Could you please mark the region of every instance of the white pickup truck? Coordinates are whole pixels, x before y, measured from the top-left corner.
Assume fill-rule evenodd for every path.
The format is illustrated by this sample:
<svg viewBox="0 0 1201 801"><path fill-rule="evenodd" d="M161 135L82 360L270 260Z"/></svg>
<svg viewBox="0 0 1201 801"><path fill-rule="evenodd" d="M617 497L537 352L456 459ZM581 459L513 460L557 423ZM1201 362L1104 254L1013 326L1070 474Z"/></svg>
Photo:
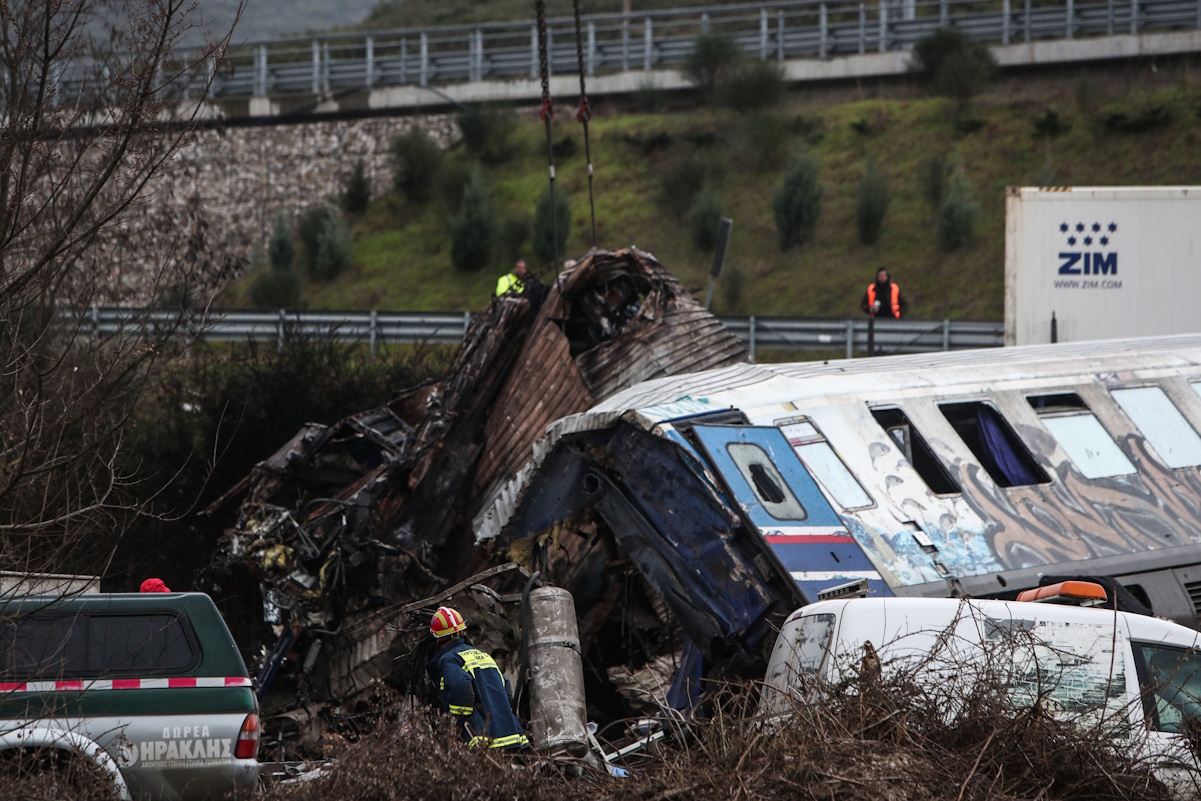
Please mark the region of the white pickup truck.
<svg viewBox="0 0 1201 801"><path fill-rule="evenodd" d="M1040 702L1054 716L1085 726L1102 726L1115 741L1154 761L1157 776L1180 794L1194 797L1200 786L1201 770L1184 734L1186 720L1201 720L1201 633L1154 617L1053 602L1072 596L1086 602L1105 598L1104 588L1084 581L1029 592L1051 602L906 598L855 598L821 601L800 608L785 621L769 662L760 704L763 715L778 718L804 703L818 703L830 688L870 667L887 681L900 675L943 692L949 716L954 714L954 687L964 688L974 675L1004 682L1016 704Z"/></svg>

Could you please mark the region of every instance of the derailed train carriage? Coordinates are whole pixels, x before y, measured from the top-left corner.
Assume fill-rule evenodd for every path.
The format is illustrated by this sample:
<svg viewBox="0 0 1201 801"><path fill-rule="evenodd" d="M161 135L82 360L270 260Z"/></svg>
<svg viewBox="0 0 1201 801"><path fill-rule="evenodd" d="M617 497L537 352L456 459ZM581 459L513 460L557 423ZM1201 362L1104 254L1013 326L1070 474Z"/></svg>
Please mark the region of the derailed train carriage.
<svg viewBox="0 0 1201 801"><path fill-rule="evenodd" d="M832 587L863 579L875 595L1008 597L1057 575L1102 575L1116 578L1119 603L1196 627L1201 595L1201 336L1185 336L818 363L746 365L646 382L552 425L534 448L534 458L474 519L479 543L523 556L576 598L583 627L622 601L621 567L628 559L676 617L686 637L669 700L679 706L697 694L695 679L758 663L778 617Z"/></svg>

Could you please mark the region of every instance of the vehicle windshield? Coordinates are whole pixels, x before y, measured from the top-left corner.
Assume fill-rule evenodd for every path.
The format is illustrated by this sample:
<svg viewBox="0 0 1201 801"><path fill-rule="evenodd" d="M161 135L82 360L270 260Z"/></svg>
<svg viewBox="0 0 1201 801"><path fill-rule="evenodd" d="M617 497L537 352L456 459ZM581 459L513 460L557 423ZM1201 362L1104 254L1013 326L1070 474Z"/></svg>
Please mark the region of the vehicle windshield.
<svg viewBox="0 0 1201 801"><path fill-rule="evenodd" d="M1133 643L1144 669L1143 690L1147 714L1155 731L1181 732L1185 719L1190 718L1201 722L1201 651L1142 643Z"/></svg>
<svg viewBox="0 0 1201 801"><path fill-rule="evenodd" d="M815 689L833 635L836 619L834 614L813 614L792 620L783 627L765 679L763 698L764 708L771 713L785 713L794 709L796 703L806 700L809 693Z"/></svg>

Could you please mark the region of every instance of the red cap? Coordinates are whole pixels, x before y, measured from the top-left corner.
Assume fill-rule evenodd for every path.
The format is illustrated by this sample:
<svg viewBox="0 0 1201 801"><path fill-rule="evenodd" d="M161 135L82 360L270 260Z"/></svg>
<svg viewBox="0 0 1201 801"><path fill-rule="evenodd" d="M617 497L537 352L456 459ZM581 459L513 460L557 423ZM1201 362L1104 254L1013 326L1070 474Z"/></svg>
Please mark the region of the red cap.
<svg viewBox="0 0 1201 801"><path fill-rule="evenodd" d="M140 592L144 593L157 592L167 593L171 591L160 578L149 578L141 583Z"/></svg>

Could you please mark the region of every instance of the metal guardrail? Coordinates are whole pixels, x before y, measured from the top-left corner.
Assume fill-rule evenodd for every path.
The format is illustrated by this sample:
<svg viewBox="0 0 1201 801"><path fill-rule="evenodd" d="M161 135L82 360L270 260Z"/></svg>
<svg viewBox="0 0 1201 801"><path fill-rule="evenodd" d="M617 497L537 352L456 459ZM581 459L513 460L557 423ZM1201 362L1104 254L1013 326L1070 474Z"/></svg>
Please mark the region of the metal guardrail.
<svg viewBox="0 0 1201 801"><path fill-rule="evenodd" d="M764 59L822 58L903 50L940 27L953 27L980 41L1000 44L1180 29L1201 29L1201 0L907 0L781 0L759 4L721 5L647 12L635 15L597 14L582 17L583 70L589 75L676 66L685 62L699 33L729 34L749 55ZM347 93L391 86L435 86L458 82L539 77L537 33L533 20L514 22L377 31L253 42L230 48L213 77L212 98L238 98L293 94ZM549 67L553 75L579 73L574 18L547 19ZM85 91L100 66L83 59L59 75L57 97L73 97ZM198 92L216 66L208 61L195 64L185 82Z"/></svg>
<svg viewBox="0 0 1201 801"><path fill-rule="evenodd" d="M340 341L367 344L374 359L381 344L459 344L471 322L471 312L239 311L180 312L118 307L92 307L80 325L98 337L139 336L145 328L155 335L173 334L186 341L234 342L239 341L276 342L281 349L290 337L333 338ZM848 358L867 351L867 319L778 318L753 316L720 318L724 324L747 344L753 359L757 350L812 350L841 352ZM875 324L875 346L880 355L996 347L1003 346L1003 325L1000 321L918 320L878 320Z"/></svg>
<svg viewBox="0 0 1201 801"><path fill-rule="evenodd" d="M703 32L733 36L745 52L761 59L819 58L907 49L939 27L955 27L978 41L1003 44L1160 30L1201 28L1201 3L1197 0L1106 0L1084 3L1073 0L788 0L752 5L723 5L649 12L637 15L599 14L582 17L583 69L587 75L681 65L692 50L696 36ZM537 33L533 21L449 26L274 40L230 49L213 89L216 97L343 91L389 86L446 84L454 82L538 77ZM554 74L576 74L579 70L574 19L566 17L547 20L550 71Z"/></svg>

